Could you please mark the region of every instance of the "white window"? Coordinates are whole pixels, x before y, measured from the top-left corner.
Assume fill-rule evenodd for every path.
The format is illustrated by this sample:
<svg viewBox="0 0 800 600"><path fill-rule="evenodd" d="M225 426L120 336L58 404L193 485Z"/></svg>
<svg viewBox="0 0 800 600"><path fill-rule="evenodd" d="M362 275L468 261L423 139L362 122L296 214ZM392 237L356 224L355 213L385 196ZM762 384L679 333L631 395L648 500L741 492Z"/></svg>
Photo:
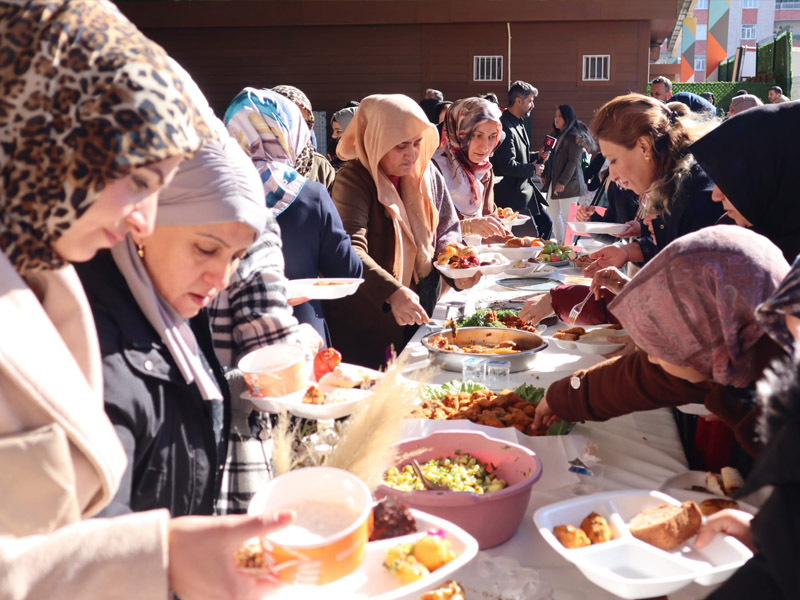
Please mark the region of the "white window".
<svg viewBox="0 0 800 600"><path fill-rule="evenodd" d="M698 9L707 9L708 7L708 0L697 0L697 2L695 7L696 11Z"/></svg>
<svg viewBox="0 0 800 600"><path fill-rule="evenodd" d="M707 34L708 24L697 24L696 29L696 40L707 40Z"/></svg>
<svg viewBox="0 0 800 600"><path fill-rule="evenodd" d="M758 0L743 0L743 8L758 8Z"/></svg>
<svg viewBox="0 0 800 600"><path fill-rule="evenodd" d="M583 62L582 77L583 81L610 81L610 55L583 55Z"/></svg>
<svg viewBox="0 0 800 600"><path fill-rule="evenodd" d="M473 81L503 81L503 56L474 56L473 67Z"/></svg>
<svg viewBox="0 0 800 600"><path fill-rule="evenodd" d="M756 26L753 24L743 24L741 27L741 39L746 40L754 40L756 36Z"/></svg>
<svg viewBox="0 0 800 600"><path fill-rule="evenodd" d="M694 71L705 71L706 65L706 56L695 56L694 61Z"/></svg>

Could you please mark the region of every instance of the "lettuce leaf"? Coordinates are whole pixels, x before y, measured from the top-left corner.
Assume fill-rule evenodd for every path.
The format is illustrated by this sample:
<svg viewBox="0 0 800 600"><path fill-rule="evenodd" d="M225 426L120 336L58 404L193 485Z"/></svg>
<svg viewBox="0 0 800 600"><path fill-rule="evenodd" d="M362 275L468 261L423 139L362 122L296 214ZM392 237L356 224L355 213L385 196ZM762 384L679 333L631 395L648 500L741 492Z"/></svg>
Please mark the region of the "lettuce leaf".
<svg viewBox="0 0 800 600"><path fill-rule="evenodd" d="M468 317L463 317L457 321L458 327L495 327L506 328L499 320L495 321L486 321L486 316L490 309L482 309L477 311L472 315ZM497 310L496 313L498 318L509 315L516 315L517 311L507 310Z"/></svg>
<svg viewBox="0 0 800 600"><path fill-rule="evenodd" d="M525 400L532 402L537 403L544 397L545 389L528 384L523 384L514 390L514 393Z"/></svg>
<svg viewBox="0 0 800 600"><path fill-rule="evenodd" d="M422 392L422 399L438 399L442 398L449 393L459 393L461 392L472 393L479 390L486 389L484 385L476 382L470 381L453 380L440 385L430 385Z"/></svg>

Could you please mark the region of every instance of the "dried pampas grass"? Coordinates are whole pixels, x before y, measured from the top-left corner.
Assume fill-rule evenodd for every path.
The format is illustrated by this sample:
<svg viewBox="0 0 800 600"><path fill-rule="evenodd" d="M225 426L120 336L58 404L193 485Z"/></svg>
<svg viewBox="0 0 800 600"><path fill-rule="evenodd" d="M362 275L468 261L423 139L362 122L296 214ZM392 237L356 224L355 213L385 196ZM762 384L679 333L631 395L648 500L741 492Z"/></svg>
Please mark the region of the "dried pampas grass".
<svg viewBox="0 0 800 600"><path fill-rule="evenodd" d="M383 377L372 389L372 393L338 430L339 438L332 450L323 456L316 455L300 442L302 435L297 426L291 427L288 414L281 414L272 433L273 441L273 461L275 474L279 475L298 467L319 465L347 470L361 479L373 490L381 483L383 472L394 462L393 445L401 439L405 419L410 417L419 399L423 384L419 380L428 381L432 372L415 373L416 382L405 378L401 374L407 367L406 361L395 361Z"/></svg>

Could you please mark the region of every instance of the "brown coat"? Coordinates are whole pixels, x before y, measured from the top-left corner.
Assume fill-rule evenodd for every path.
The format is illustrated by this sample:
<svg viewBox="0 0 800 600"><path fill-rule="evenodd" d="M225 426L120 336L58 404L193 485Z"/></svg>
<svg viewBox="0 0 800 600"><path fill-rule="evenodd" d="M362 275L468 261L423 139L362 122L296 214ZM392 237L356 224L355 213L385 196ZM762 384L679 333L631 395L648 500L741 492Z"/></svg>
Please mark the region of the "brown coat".
<svg viewBox="0 0 800 600"><path fill-rule="evenodd" d="M555 382L547 390L546 399L551 410L560 418L566 421L602 421L631 412L678 406L691 403L702 403L732 430L737 440L750 454L755 455L758 450L754 432L756 417L755 411L750 411L728 392L728 388L712 382L692 383L668 374L658 366L649 362L647 355L641 350L629 355L610 359ZM760 365L754 365L754 382L771 359L781 354L779 348L765 336L759 343L762 347ZM573 387L573 378L577 378L579 387Z"/></svg>
<svg viewBox="0 0 800 600"><path fill-rule="evenodd" d="M341 217L345 229L350 236L355 251L364 263L364 281L355 294L341 300L327 302L324 308L334 347L340 350L345 361L370 366L377 366L383 364L388 346L393 345L399 351L404 344L404 329L397 324L387 304L388 297L403 286L392 272L395 244L394 224L377 198L377 189L370 173L358 160L351 160L337 172L332 197ZM439 211L439 223L435 238L437 254L447 243L460 241L461 234L457 215L440 173L434 168L428 167L432 183L431 190L434 201ZM416 292L416 286L413 282L410 288Z"/></svg>
<svg viewBox="0 0 800 600"><path fill-rule="evenodd" d="M99 351L91 313L73 268L37 273L32 279L38 295L18 276L4 254L0 255L0 452L0 599L46 598L51 599L167 598L167 511L154 511L111 520L91 519L113 496L125 466L125 454L103 409Z"/></svg>

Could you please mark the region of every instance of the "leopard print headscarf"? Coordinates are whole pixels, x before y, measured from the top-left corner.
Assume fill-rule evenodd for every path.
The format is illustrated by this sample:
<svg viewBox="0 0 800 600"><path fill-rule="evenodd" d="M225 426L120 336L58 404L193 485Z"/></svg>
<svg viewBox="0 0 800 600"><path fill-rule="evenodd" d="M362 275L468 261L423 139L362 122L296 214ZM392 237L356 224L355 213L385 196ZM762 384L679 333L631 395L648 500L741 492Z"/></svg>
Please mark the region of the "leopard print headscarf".
<svg viewBox="0 0 800 600"><path fill-rule="evenodd" d="M105 186L136 168L171 157L190 154L215 137L187 96L182 78L170 67L164 50L141 34L108 0L0 0L0 233L0 247L20 273L63 266L64 262L52 251L52 244L85 212Z"/></svg>

